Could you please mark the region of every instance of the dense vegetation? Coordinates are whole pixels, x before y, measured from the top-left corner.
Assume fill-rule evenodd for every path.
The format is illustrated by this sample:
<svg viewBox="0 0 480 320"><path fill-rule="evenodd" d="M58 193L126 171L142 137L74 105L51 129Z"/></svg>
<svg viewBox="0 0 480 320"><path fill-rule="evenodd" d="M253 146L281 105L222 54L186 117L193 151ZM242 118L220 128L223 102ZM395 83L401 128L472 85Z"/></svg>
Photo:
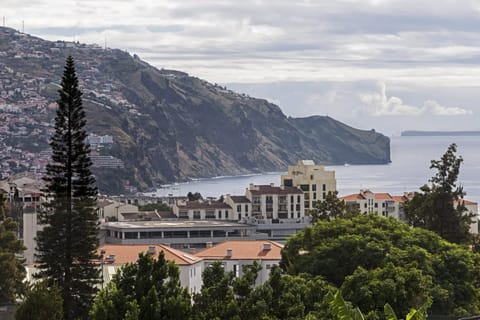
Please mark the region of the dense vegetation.
<svg viewBox="0 0 480 320"><path fill-rule="evenodd" d="M480 292L477 286L480 280L480 256L465 247L447 242L435 233L418 228L412 228L405 224L394 219L367 215L363 215L350 219L337 219L330 221L321 221L290 238L282 252L282 266L291 276L306 275L313 277L319 276L329 283L340 289L345 298L364 310L372 310L368 316L374 320L380 314L385 303L390 303L397 314L405 314L411 306L418 307L428 299L433 299L431 313L436 314L447 314L468 315L480 313Z"/></svg>

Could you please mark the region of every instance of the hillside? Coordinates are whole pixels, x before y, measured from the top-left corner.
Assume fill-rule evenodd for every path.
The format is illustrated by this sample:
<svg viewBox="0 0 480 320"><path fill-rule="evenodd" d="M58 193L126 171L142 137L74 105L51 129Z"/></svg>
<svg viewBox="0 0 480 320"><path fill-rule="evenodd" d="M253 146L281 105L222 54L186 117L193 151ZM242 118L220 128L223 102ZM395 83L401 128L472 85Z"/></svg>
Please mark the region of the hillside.
<svg viewBox="0 0 480 320"><path fill-rule="evenodd" d="M25 105L24 100L33 97L39 101L30 116L38 125L47 127L43 135L26 134L23 141L17 135L14 140L26 149L33 145L37 149L47 148L48 125L53 119L52 103L56 98L56 86L60 81L64 59L68 54L74 57L84 96L84 104L87 111L89 131L101 135L112 135L114 142L113 146L100 152L122 159L126 165L124 169L95 169L101 192L120 192L126 183L143 190L168 182L186 180L193 178L281 170L301 159L309 159L326 164L381 164L390 162L390 140L379 133L354 129L329 117L290 118L284 115L279 107L267 101L239 94L179 71L158 69L124 51L74 43L47 41L0 27L0 79L3 90L11 93L6 86L20 88L19 92L3 98L3 105ZM20 108L25 113L30 109Z"/></svg>

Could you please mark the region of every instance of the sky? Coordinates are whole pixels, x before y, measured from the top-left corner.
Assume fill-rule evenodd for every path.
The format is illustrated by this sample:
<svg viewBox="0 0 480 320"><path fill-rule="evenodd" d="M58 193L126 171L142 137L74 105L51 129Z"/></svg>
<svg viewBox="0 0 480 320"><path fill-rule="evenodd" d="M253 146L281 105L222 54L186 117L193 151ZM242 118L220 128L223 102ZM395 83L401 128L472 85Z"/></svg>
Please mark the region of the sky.
<svg viewBox="0 0 480 320"><path fill-rule="evenodd" d="M281 0L175 0L0 0L0 17L4 17L6 26L21 30L24 21L24 32L50 40L72 40L103 45L135 53L151 64L160 68L176 69L255 97L265 98L279 106L287 116L297 117L327 115L353 126L364 129L374 129L389 135L397 135L404 130L480 130L480 36L480 0L307 0L303 1Z"/></svg>

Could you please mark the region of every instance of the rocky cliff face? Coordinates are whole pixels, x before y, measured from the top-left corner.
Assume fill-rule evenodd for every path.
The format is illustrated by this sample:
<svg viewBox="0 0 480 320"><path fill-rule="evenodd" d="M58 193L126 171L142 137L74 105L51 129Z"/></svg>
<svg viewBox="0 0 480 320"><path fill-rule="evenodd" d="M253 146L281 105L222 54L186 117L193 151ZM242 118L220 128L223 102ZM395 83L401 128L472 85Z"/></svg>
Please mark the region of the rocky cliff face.
<svg viewBox="0 0 480 320"><path fill-rule="evenodd" d="M44 59L4 59L3 66L27 74L29 69L32 77L48 78L43 82L41 93L49 100L55 100L55 94L46 90L50 82L59 82L65 56L70 54L74 57L84 92L84 102L88 117L88 130L100 134L111 134L116 144L108 153L125 161L126 169L97 170L101 191L119 191L120 186L127 181L143 189L150 188L162 183L193 178L278 170L282 170L301 159L312 159L318 163L331 164L375 164L388 163L390 159L389 139L379 133L354 129L329 117L290 118L285 116L279 107L266 101L239 94L181 72L154 68L137 57L119 50L105 50L78 44L66 46L26 36L15 40L27 51L34 47L37 52L45 52Z"/></svg>

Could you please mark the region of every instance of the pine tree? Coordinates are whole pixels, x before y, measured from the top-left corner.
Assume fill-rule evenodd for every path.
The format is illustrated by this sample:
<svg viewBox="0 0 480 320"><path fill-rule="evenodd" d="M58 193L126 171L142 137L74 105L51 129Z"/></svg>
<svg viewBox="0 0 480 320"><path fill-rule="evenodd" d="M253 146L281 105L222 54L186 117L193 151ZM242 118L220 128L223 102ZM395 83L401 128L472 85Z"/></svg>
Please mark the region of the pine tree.
<svg viewBox="0 0 480 320"><path fill-rule="evenodd" d="M52 161L47 167L47 172L44 178L46 185L45 193L50 199L40 214L41 223L46 227L37 235L37 260L41 271L36 275L46 279L50 285L56 284L60 289L63 301L64 319L86 318L95 292L95 286L99 281L99 270L92 261L97 258L96 249L98 245L98 221L95 209L97 190L95 186L95 180L90 170L92 163L89 156L90 146L85 142L87 135L85 130L86 116L82 106L82 96L75 70L73 57L69 56L66 60L61 86L59 92L58 107L55 120L55 131L51 139L50 144L52 151Z"/></svg>

